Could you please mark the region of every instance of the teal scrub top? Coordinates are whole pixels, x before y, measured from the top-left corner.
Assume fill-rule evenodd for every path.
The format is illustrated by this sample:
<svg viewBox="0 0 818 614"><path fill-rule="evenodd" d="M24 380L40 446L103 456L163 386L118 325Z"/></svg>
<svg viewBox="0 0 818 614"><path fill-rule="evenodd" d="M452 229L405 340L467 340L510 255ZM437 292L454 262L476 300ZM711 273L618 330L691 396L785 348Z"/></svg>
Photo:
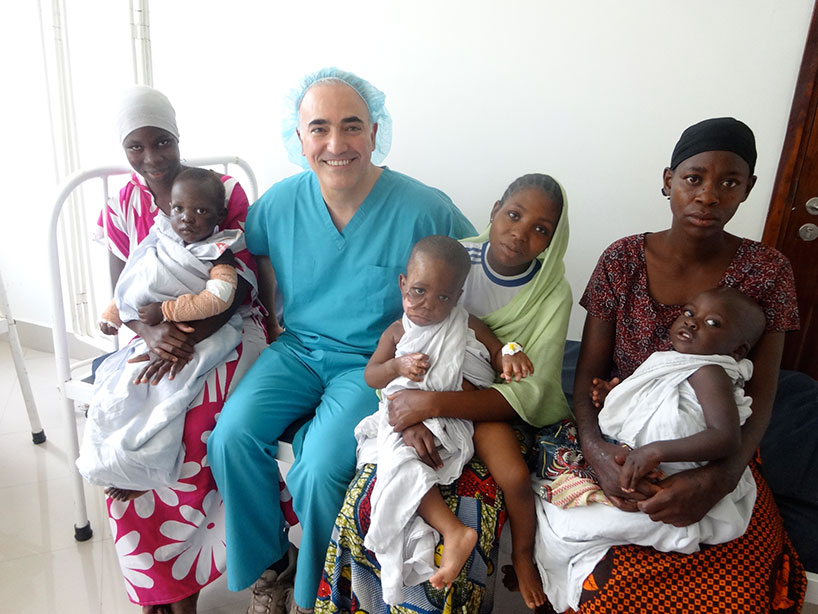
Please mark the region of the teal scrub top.
<svg viewBox="0 0 818 614"><path fill-rule="evenodd" d="M459 239L476 234L473 226L444 193L407 176L384 167L372 190L343 230L339 232L333 223L322 197L316 175L310 170L275 183L249 210L246 222L246 240L251 253L270 257L283 296L284 326L307 348L367 354L373 353L381 334L402 312L398 277L405 269L412 246L419 239L432 234L443 234Z"/></svg>

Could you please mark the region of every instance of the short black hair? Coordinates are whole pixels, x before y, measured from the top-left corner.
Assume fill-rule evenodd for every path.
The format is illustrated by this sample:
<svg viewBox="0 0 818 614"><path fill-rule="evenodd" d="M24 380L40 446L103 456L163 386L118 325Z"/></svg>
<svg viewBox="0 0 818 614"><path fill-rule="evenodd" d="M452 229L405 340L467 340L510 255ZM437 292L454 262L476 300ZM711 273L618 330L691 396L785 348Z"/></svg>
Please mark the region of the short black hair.
<svg viewBox="0 0 818 614"><path fill-rule="evenodd" d="M456 240L448 236L442 235L430 235L416 242L411 252L407 266L407 271L411 266L413 261L418 254L423 254L443 262L453 270L459 279L459 284L462 286L471 268L471 260L465 247Z"/></svg>
<svg viewBox="0 0 818 614"><path fill-rule="evenodd" d="M212 170L194 167L189 167L182 170L175 178L173 184L175 185L180 182L188 181L199 184L200 189L210 196L212 203L217 205L217 211L221 211L226 208L226 193L224 185L219 175Z"/></svg>
<svg viewBox="0 0 818 614"><path fill-rule="evenodd" d="M709 290L704 293L723 297L730 302L730 307L744 337L744 341L748 344L750 349L756 344L766 329L766 316L761 306L755 301L744 293L733 287L725 286Z"/></svg>
<svg viewBox="0 0 818 614"><path fill-rule="evenodd" d="M538 189L551 198L558 207L559 213L562 214L563 202L563 197L562 190L558 182L554 178L549 175L540 173L530 173L517 178L508 187L500 200L500 206L504 205L507 199L520 190L533 188Z"/></svg>

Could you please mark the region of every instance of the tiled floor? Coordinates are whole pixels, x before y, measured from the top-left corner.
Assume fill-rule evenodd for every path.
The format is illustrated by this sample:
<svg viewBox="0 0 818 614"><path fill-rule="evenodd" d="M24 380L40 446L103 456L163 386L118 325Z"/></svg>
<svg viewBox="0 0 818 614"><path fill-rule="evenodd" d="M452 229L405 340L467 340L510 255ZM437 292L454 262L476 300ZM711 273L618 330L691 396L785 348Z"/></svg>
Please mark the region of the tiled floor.
<svg viewBox="0 0 818 614"><path fill-rule="evenodd" d="M32 444L29 423L5 335L0 340L0 611L18 614L40 614L54 612L62 614L136 614L140 611L126 597L105 512L102 489L86 485L86 502L94 537L86 542L76 542L73 533L74 511L67 453L68 420L58 405L54 360L51 354L25 349L25 360L41 420L48 438L41 446ZM199 602L199 614L243 613L249 601L249 591L230 593L223 577L203 590ZM509 593L498 582L494 611L503 614L514 614L528 612L518 594ZM508 535L505 531L500 563L507 561Z"/></svg>
<svg viewBox="0 0 818 614"><path fill-rule="evenodd" d="M0 611L18 614L40 614L52 612L63 614L94 614L139 613L139 608L128 601L116 559L101 489L86 485L86 503L94 537L86 542L75 542L73 528L75 519L67 456L68 421L58 403L53 355L28 349L24 350L25 360L41 421L49 439L39 446L32 443L29 424L6 337L0 341L0 503ZM228 592L224 577L203 590L199 603L200 614L245 612L250 592L234 593Z"/></svg>

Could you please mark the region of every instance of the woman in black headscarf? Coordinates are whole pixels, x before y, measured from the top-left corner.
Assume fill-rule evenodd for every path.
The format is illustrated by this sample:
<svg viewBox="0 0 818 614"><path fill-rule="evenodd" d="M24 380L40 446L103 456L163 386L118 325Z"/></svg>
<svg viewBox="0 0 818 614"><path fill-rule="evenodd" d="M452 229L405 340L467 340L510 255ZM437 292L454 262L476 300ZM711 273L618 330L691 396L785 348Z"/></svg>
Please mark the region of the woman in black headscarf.
<svg viewBox="0 0 818 614"><path fill-rule="evenodd" d="M707 547L696 554L665 553L637 546L613 547L585 582L578 612L585 614L596 612L657 611L660 605L679 612L798 612L805 589L804 572L783 529L771 492L759 472L755 453L769 421L786 331L799 328L792 268L784 256L770 247L725 232L725 227L755 185L756 144L750 127L732 118L713 118L685 129L663 174L662 193L670 200L672 227L660 232L639 234L616 241L602 255L580 302L587 312L574 391L575 412L583 451L598 475L603 490L619 509L647 513L656 521L684 527L701 519L719 499L732 490L749 462L759 489L752 519L745 535L729 543ZM754 362L754 373L745 390L752 399L752 414L742 429L742 446L738 455L659 480L643 480L635 493L623 492L618 484L623 449L603 441L597 421L599 409L590 396L592 387L609 385L629 376L653 351L670 350L669 326L695 294L720 285L738 288L761 305L767 318L765 333L749 357Z"/></svg>

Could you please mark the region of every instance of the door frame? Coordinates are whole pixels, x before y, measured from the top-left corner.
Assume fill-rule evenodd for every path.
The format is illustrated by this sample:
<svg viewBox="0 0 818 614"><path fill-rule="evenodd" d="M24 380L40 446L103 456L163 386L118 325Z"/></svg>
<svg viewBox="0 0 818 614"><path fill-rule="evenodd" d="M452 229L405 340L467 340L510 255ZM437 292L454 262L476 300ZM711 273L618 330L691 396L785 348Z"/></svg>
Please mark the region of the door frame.
<svg viewBox="0 0 818 614"><path fill-rule="evenodd" d="M816 11L818 0L813 6L810 25L794 94L787 130L776 176L770 204L762 238L763 243L777 248L781 245L782 231L790 217L797 188L797 178L801 170L803 156L809 139L812 122L818 102L818 45L818 17Z"/></svg>
<svg viewBox="0 0 818 614"><path fill-rule="evenodd" d="M762 237L762 243L781 250L790 221L791 216L797 205L795 199L798 189L798 180L801 174L818 107L818 0L813 5L809 28L793 98L787 129ZM802 356L804 340L800 331L787 332L781 368L797 369Z"/></svg>

